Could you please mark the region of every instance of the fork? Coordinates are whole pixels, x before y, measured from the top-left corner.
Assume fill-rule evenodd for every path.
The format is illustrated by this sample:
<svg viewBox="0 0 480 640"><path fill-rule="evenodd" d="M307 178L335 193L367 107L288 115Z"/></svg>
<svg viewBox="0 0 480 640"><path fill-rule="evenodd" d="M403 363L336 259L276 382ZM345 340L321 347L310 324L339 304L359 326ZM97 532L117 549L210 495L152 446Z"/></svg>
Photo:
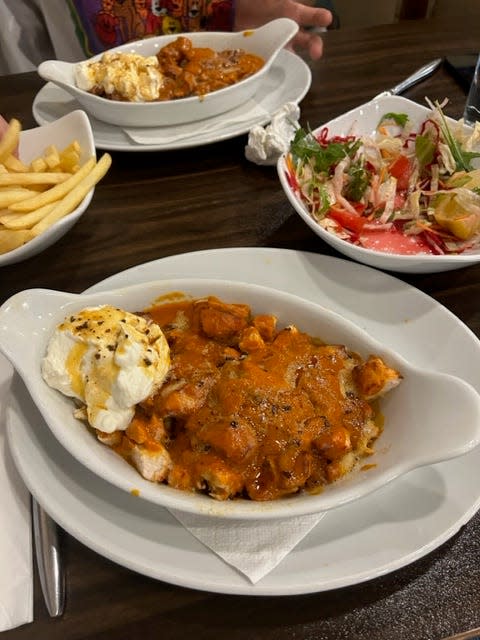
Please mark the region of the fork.
<svg viewBox="0 0 480 640"><path fill-rule="evenodd" d="M34 542L38 571L44 600L48 611L51 617L57 617L63 614L65 599L65 578L59 544L57 525L32 496L32 507Z"/></svg>

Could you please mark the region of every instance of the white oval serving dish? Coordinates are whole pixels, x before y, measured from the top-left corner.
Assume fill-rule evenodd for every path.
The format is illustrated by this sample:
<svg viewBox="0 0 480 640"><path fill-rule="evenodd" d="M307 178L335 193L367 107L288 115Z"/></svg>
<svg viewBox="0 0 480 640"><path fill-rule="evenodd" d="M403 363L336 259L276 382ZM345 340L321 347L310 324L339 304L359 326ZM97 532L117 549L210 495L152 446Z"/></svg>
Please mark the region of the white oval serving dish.
<svg viewBox="0 0 480 640"><path fill-rule="evenodd" d="M325 511L359 499L413 469L465 454L480 443L480 395L467 383L456 377L418 368L334 312L291 294L265 287L238 282L202 279L172 279L147 283L111 291L80 295L40 289L26 290L11 297L0 307L0 349L12 363L24 381L34 401L55 437L73 456L97 475L125 491L138 493L141 498L164 507L215 517L256 520L284 518ZM186 492L144 480L137 471L109 448L99 443L82 422L73 417L73 401L47 386L41 375L41 363L50 337L56 325L73 312L92 305L111 304L132 311L146 309L160 296L173 291L180 291L191 297L214 295L226 301L248 303L254 313L273 313L279 318L279 326L294 323L301 329L330 343L341 343L365 357L374 352L403 374L402 383L382 400L381 409L385 419L385 428L375 445L375 452L368 460L369 470L355 470L340 481L326 486L323 492L316 495L302 494L268 502L237 500L221 502L204 495Z"/></svg>
<svg viewBox="0 0 480 640"><path fill-rule="evenodd" d="M37 70L42 79L52 82L70 93L88 113L100 120L113 125L132 127L157 127L197 121L218 115L239 106L252 97L260 86L278 53L294 36L298 30L298 24L287 18L279 18L268 23L257 29L238 32L193 32L184 35L190 39L194 47L209 47L217 51L240 48L262 57L265 63L259 71L247 78L233 85L205 95L165 101L145 102L128 102L116 101L94 95L78 88L75 81L74 72L77 63L49 60L40 64ZM161 48L173 41L181 34L175 34L148 38L126 44L110 49L108 53L117 52L133 52L143 56L156 55ZM99 60L104 54L100 54L81 62L93 62Z"/></svg>

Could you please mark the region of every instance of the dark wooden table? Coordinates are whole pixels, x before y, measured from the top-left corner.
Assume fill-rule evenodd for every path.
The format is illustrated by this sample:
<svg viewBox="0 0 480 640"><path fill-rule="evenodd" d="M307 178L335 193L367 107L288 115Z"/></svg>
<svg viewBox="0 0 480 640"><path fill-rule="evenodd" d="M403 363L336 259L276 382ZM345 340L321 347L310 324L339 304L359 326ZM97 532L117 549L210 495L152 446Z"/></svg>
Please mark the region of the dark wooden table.
<svg viewBox="0 0 480 640"><path fill-rule="evenodd" d="M35 585L35 622L3 634L4 640L151 639L173 640L219 638L235 640L314 640L367 639L435 640L480 624L480 518L478 514L459 532L434 552L405 568L363 584L329 592L291 597L248 597L215 594L176 587L138 575L101 557L64 532L62 537L68 584L66 612L61 619L51 620L46 613L38 581ZM79 292L110 275L143 262L183 252L222 247L261 246L301 249L336 256L296 215L284 197L274 169L254 165L244 159L246 136L190 150L139 154L114 152L112 169L99 186L85 216L62 240L41 254L21 263L0 269L0 303L16 292L29 287L46 287ZM323 60L311 64L314 82L302 105L302 123L315 126L366 101L435 57L480 50L479 26L432 21L413 21L364 29L331 31L325 35L325 54ZM480 336L480 266L432 275L396 275L441 302ZM18 117L26 128L36 125L31 114L32 101L43 82L33 73L0 78L0 111L6 117ZM445 111L456 118L461 116L466 95L443 67L432 78L409 91L405 96L423 103L424 97L451 99Z"/></svg>

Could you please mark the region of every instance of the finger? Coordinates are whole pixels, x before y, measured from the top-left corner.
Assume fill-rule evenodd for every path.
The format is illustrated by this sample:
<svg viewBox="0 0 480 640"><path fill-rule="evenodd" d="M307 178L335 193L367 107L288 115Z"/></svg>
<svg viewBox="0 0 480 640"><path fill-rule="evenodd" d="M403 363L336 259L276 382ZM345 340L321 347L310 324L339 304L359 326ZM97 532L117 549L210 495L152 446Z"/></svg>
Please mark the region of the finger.
<svg viewBox="0 0 480 640"><path fill-rule="evenodd" d="M288 13L291 18L298 22L299 26L321 27L326 28L331 24L333 17L330 11L326 9L316 7L312 7L292 0Z"/></svg>
<svg viewBox="0 0 480 640"><path fill-rule="evenodd" d="M299 49L307 50L311 59L313 60L317 60L323 55L323 42L321 37L317 33L300 30L293 39L291 43L294 50Z"/></svg>
<svg viewBox="0 0 480 640"><path fill-rule="evenodd" d="M0 138L2 138L4 133L7 131L9 125L8 124L8 123L3 116L0 115Z"/></svg>

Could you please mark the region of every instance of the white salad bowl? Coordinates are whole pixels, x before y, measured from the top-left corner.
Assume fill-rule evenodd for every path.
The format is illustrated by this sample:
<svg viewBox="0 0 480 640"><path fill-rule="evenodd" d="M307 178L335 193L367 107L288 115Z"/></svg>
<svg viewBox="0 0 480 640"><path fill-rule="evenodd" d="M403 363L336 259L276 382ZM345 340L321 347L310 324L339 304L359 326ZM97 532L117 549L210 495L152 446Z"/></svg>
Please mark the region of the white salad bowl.
<svg viewBox="0 0 480 640"><path fill-rule="evenodd" d="M415 367L385 345L379 343L358 327L330 310L296 296L270 288L237 282L202 279L173 279L147 283L110 291L79 295L42 289L26 290L11 297L0 309L0 349L12 363L22 378L50 430L69 453L100 477L119 488L161 506L187 512L225 518L258 520L290 517L325 511L361 498L413 469L465 454L480 444L480 396L470 385L459 378ZM317 495L301 494L267 502L258 502L241 499L222 502L201 494L194 494L147 481L121 457L99 442L83 423L73 417L73 401L46 385L41 374L41 362L54 329L65 317L87 306L109 304L131 311L147 309L158 297L173 292L179 292L195 298L213 294L226 302L248 303L254 313L273 313L278 317L280 326L293 323L302 330L319 337L328 343L344 344L365 358L376 353L403 375L399 386L389 392L380 403L385 420L385 429L375 443L375 453L367 459L369 470L356 469L336 483L328 485Z"/></svg>
<svg viewBox="0 0 480 640"><path fill-rule="evenodd" d="M21 132L18 151L20 159L27 165L34 159L42 155L48 146L54 145L60 150L68 146L72 141L77 140L81 146L80 160L82 164L91 157L96 155L94 139L89 119L84 111L76 110L51 123ZM94 193L93 187L78 206L72 212L61 219L39 235L20 247L0 255L0 266L13 264L32 257L36 255L52 245L67 233L78 221L89 205Z"/></svg>
<svg viewBox="0 0 480 640"><path fill-rule="evenodd" d="M231 86L204 95L164 101L146 102L128 102L112 100L94 95L77 87L74 75L76 64L53 60L45 61L38 66L38 73L43 79L50 81L67 91L77 100L88 113L100 120L115 125L129 127L157 127L192 122L215 116L241 105L253 96L266 76L277 54L294 36L298 30L298 24L287 18L280 18L270 22L259 28L240 32L195 32L183 34L191 40L194 47L208 47L218 51L229 49L243 49L249 53L259 55L265 62L261 69L247 78ZM143 56L156 55L161 48L173 41L181 34L176 34L147 38L110 49L109 52L136 53ZM102 53L82 62L93 62L101 59Z"/></svg>
<svg viewBox="0 0 480 640"><path fill-rule="evenodd" d="M428 255L424 254L404 255L377 251L354 245L325 229L313 218L305 205L292 187L288 179L288 169L286 163L286 154L282 154L277 163L277 169L281 185L290 203L307 225L324 241L341 253L361 263L385 270L408 273L430 273L447 271L461 268L480 262L480 250L474 250L455 255ZM340 116L314 129L312 133L317 133L326 126L330 137L335 135L344 136L349 134L374 136L378 123L384 114L392 112L407 114L414 124L420 124L432 110L401 96L379 96L371 101ZM449 123L454 121L448 118Z"/></svg>

